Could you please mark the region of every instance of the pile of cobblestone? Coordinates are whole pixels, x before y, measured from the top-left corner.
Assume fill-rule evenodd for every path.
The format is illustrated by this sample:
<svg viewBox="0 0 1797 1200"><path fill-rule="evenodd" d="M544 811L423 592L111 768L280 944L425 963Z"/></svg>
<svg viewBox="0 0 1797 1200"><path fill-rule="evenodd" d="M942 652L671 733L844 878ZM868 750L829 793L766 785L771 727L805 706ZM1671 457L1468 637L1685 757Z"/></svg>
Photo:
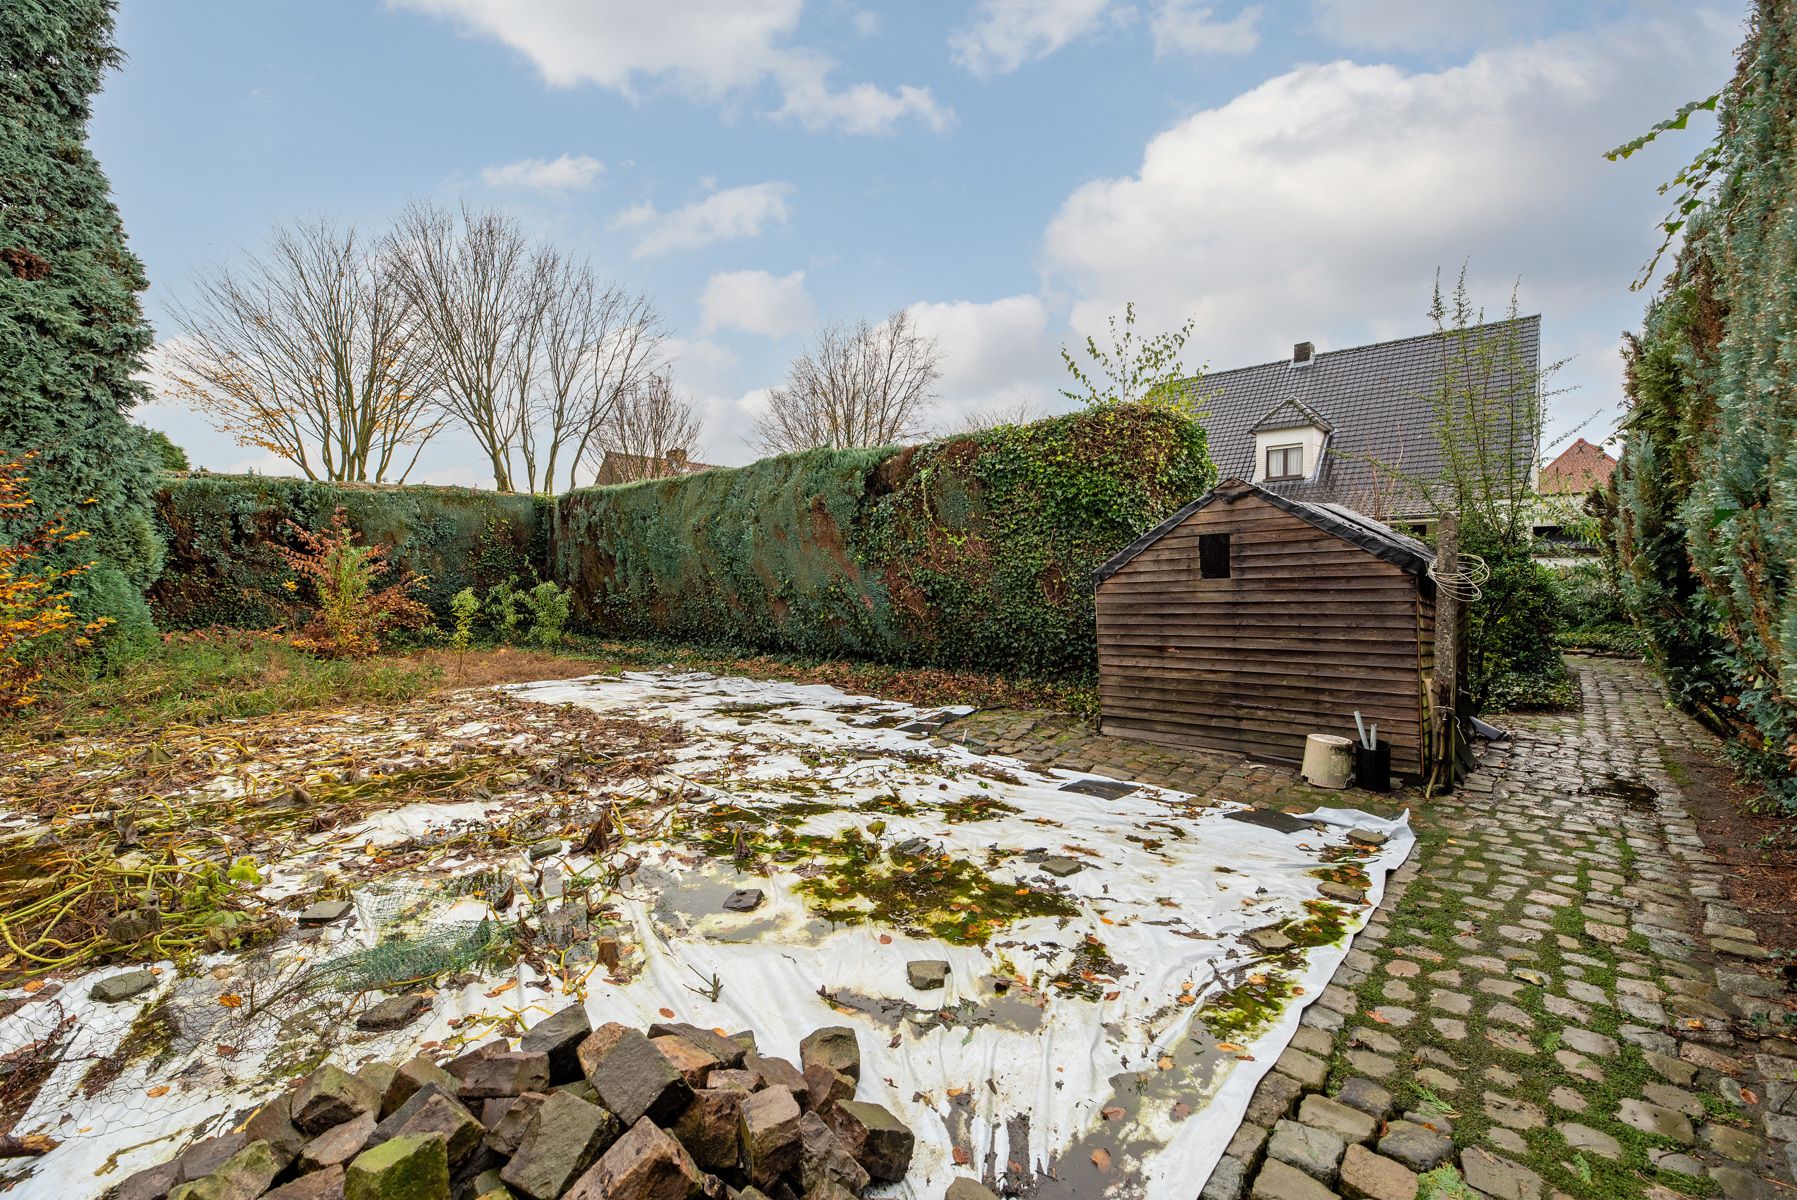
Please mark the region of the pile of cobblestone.
<svg viewBox="0 0 1797 1200"><path fill-rule="evenodd" d="M113 1200L572 1200L850 1200L876 1184L902 1180L911 1166L914 1134L879 1104L855 1099L861 1063L856 1034L843 1026L819 1029L802 1041L800 1065L758 1053L752 1032L730 1036L683 1023L657 1024L644 1031L611 1022L592 1029L584 1007L573 1004L536 1025L517 1044L498 1039L442 1064L422 1055L400 1064L375 1062L352 1072L328 1063L247 1117L234 1131L193 1144L174 1160L131 1175L112 1191ZM957 1200L991 1197L973 1180L958 1180L950 1192Z"/></svg>

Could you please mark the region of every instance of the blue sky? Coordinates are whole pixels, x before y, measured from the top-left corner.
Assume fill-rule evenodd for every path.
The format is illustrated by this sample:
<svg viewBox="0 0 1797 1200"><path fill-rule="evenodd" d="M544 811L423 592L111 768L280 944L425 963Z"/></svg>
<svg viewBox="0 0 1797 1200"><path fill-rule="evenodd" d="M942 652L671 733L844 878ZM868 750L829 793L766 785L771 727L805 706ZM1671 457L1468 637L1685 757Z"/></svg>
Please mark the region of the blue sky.
<svg viewBox="0 0 1797 1200"><path fill-rule="evenodd" d="M1186 363L1221 369L1282 357L1298 339L1326 349L1423 331L1432 272L1468 261L1476 296L1498 310L1519 276L1523 309L1543 313L1547 357L1569 357L1549 433L1610 434L1619 402L1618 332L1636 326L1645 299L1626 287L1652 250L1663 201L1654 190L1709 134L1704 125L1619 165L1600 154L1728 78L1745 5L1461 0L1056 0L870 4L834 0L308 0L121 0L118 37L129 59L97 102L92 139L153 285L146 301L159 338L178 333L171 309L202 269L239 260L279 221L323 211L378 230L412 197L504 205L534 229L654 296L674 328L675 379L705 412L704 458L747 462L757 402L820 322L908 310L939 340L945 369L935 428L1000 404L1062 409L1059 353L1133 299L1150 329L1197 319ZM211 470L287 470L168 400L140 412ZM467 439L447 434L428 449L413 480L490 483Z"/></svg>

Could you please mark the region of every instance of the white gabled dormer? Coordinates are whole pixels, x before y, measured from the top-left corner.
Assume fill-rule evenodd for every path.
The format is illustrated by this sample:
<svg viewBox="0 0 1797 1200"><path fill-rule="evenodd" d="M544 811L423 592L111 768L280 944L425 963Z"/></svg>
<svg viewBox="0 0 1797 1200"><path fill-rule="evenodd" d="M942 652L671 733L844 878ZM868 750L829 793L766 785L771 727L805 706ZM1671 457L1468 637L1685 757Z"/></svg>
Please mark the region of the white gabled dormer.
<svg viewBox="0 0 1797 1200"><path fill-rule="evenodd" d="M1255 442L1252 481L1257 484L1314 480L1320 467L1332 428L1329 423L1293 396L1282 401L1252 426ZM1308 344L1301 343L1302 357L1294 353L1293 369L1307 367L1311 361Z"/></svg>

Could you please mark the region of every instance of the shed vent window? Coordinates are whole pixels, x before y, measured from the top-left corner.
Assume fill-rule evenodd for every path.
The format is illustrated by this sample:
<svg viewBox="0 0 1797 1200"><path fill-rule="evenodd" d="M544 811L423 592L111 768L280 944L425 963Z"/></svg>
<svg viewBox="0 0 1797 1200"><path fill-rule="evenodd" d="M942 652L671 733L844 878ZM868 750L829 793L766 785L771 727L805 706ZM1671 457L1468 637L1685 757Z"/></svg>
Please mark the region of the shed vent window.
<svg viewBox="0 0 1797 1200"><path fill-rule="evenodd" d="M1199 562L1201 579L1230 578L1230 533L1213 533L1199 535Z"/></svg>

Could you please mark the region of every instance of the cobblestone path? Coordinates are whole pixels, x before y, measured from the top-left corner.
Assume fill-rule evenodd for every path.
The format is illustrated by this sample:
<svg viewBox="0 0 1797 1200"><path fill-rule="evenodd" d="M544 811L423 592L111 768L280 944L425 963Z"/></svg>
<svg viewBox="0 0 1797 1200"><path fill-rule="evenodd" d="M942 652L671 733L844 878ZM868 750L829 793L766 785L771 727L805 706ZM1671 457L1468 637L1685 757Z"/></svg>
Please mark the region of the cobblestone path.
<svg viewBox="0 0 1797 1200"><path fill-rule="evenodd" d="M1515 745L1493 751L1455 796L1426 801L1408 792L1419 844L1330 986L1307 1011L1297 1038L1259 1090L1229 1152L1202 1193L1204 1200L1303 1200L1489 1196L1513 1200L1698 1196L1797 1198L1797 1029L1790 997L1727 896L1718 862L1706 853L1663 752L1675 745L1714 749L1710 736L1666 706L1657 682L1637 663L1578 659L1583 708L1574 713L1511 719ZM1123 773L1209 795L1285 807L1326 801L1390 810L1386 796L1312 792L1283 771L1161 751L1039 716L993 712L944 728L942 735L1049 764Z"/></svg>

